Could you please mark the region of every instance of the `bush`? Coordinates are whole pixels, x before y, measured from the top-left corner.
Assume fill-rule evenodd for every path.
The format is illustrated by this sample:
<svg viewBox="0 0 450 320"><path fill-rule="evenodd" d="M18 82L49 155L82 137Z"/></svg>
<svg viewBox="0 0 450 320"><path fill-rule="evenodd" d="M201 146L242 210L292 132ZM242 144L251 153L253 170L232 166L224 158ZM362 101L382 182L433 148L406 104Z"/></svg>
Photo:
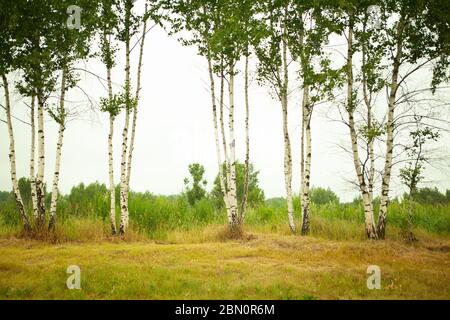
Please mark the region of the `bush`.
<svg viewBox="0 0 450 320"><path fill-rule="evenodd" d="M311 202L315 204L323 204L334 203L338 204L339 202L339 197L329 188L325 189L325 188L318 187L314 187L312 188L311 189Z"/></svg>

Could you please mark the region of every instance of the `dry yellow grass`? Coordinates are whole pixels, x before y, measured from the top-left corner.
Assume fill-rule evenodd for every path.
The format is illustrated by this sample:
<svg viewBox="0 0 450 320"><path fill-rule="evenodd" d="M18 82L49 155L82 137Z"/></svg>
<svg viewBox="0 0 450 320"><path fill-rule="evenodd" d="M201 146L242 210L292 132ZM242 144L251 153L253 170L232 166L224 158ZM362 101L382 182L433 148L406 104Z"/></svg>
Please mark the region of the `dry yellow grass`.
<svg viewBox="0 0 450 320"><path fill-rule="evenodd" d="M334 241L309 237L303 237L266 233L247 234L240 240L228 240L225 231L212 226L205 229L170 233L165 242L135 241L101 241L94 243L78 243L70 242L55 244L11 238L0 240L0 298L13 299L23 298L32 299L258 299L450 299L450 241L446 239L425 240L412 245L397 241ZM66 270L69 265L78 265L81 269L81 290L67 290L66 285ZM378 265L381 269L381 290L370 290L366 288L367 270L368 265Z"/></svg>

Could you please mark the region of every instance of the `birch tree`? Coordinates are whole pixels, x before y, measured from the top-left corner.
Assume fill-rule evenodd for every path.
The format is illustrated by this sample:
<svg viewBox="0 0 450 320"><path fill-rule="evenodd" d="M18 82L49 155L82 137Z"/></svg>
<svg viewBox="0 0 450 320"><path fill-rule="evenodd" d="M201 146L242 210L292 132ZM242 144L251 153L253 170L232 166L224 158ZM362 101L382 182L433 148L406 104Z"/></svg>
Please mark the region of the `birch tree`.
<svg viewBox="0 0 450 320"><path fill-rule="evenodd" d="M408 206L407 231L406 240L411 241L417 241L417 240L413 232L413 204L414 198L418 190L418 185L424 179L423 172L425 163L429 162L427 154L427 146L430 142L437 141L439 137L439 131L426 126L422 128L421 123L421 116L416 116L416 128L410 132L411 143L404 147L408 157L408 162L406 166L400 169L400 173L399 175L403 184L408 188Z"/></svg>
<svg viewBox="0 0 450 320"><path fill-rule="evenodd" d="M118 17L113 10L113 0L103 0L101 4L99 20L100 22L100 54L101 60L105 66L106 70L107 88L108 93L107 98L102 98L100 102L101 110L108 113L109 117L109 131L107 143L108 143L108 169L109 183L110 205L109 215L112 235L117 235L116 214L115 210L116 206L116 198L114 176L113 138L114 134L114 121L120 111L121 103L121 97L113 94L112 77L112 70L115 64L115 55L116 49L113 43L114 30L117 26Z"/></svg>
<svg viewBox="0 0 450 320"><path fill-rule="evenodd" d="M314 106L319 102L330 96L337 85L339 78L339 71L331 68L331 63L329 57L324 51L324 46L328 43L328 39L333 30L333 25L328 16L324 15L324 11L329 9L319 4L312 2L294 2L290 11L288 28L289 46L294 59L298 60L299 64L299 76L301 83L302 96L301 105L301 140L300 149L301 185L300 193L301 197L302 217L302 224L301 233L304 235L308 234L310 222L310 209L311 193L310 189L312 150L311 122Z"/></svg>
<svg viewBox="0 0 450 320"><path fill-rule="evenodd" d="M9 84L6 77L4 69L2 67L1 73L3 90L4 90L5 103L6 119L10 144L9 145L9 151L10 169L12 185L17 207L18 208L24 231L27 233L31 230L31 226L27 215L25 209L18 185L16 169L15 143L11 112L11 106L9 90Z"/></svg>
<svg viewBox="0 0 450 320"><path fill-rule="evenodd" d="M439 1L398 1L386 0L381 8L383 16L396 17L392 28L385 29L387 41L383 44L389 48L389 62L391 73L388 85L388 109L386 127L386 143L385 162L382 176L381 197L380 208L377 225L378 236L384 240L389 199L390 182L393 163L394 141L396 127L395 116L395 111L398 105L398 94L402 85L406 85L407 79L430 63L434 63L433 72L434 70L432 86L436 86L445 79L449 64L449 60L448 19L439 14L433 17L439 7Z"/></svg>
<svg viewBox="0 0 450 320"><path fill-rule="evenodd" d="M214 127L214 135L221 188L226 208L229 226L232 231L236 231L244 221L247 198L246 194L239 205L237 198L236 183L236 148L235 125L235 79L239 72L237 65L243 56L245 57L244 68L244 100L246 112L245 119L245 128L246 136L245 141L246 149L245 160L247 173L249 169L249 99L248 95L249 77L248 59L252 40L251 36L253 3L249 1L237 2L224 0L218 1L211 1L198 0L194 1L165 1L165 6L172 14L170 19L171 33L179 33L188 31L189 35L182 35L181 42L185 45L196 45L200 55L204 56L207 61ZM224 110L225 106L225 82L228 86L228 119L225 118ZM219 96L216 95L216 77L219 77ZM248 173L246 180L245 195L248 191ZM219 102L219 110L216 106Z"/></svg>
<svg viewBox="0 0 450 320"><path fill-rule="evenodd" d="M398 93L404 91L410 76L435 61L433 83L439 83L445 80L445 70L448 65L448 43L443 36L449 28L439 18L433 21L427 17L437 3L433 1L412 1L384 1L376 3L379 12L378 23L370 26L368 9L372 2L359 3L350 1L340 8L344 12L345 36L347 43L347 61L345 67L347 87L347 99L346 106L354 166L364 206L366 232L369 239L384 239L392 169L394 154L394 140L399 124L395 114L402 101ZM375 139L384 140L385 150L383 157L384 165L381 171L381 201L377 224L375 223L374 202L375 160L374 143ZM387 96L386 120L383 126L373 117L374 96L379 93L386 86ZM362 89L362 103L366 109L366 124L358 127L354 116L360 102L356 86L360 82ZM360 74L354 77L354 68L359 69L354 63L354 53L361 54ZM366 159L361 156L359 141L365 141Z"/></svg>
<svg viewBox="0 0 450 320"><path fill-rule="evenodd" d="M4 105L2 105L6 113L6 124L8 129L9 145L9 152L10 170L13 192L21 221L25 232L28 232L32 229L24 207L17 180L16 165L15 144L11 110L11 100L9 88L9 83L6 75L14 69L14 59L17 48L11 45L11 39L14 34L14 26L10 16L5 15L6 9L3 3L0 6L0 27L2 31L0 35L0 75L2 79L2 84L4 95ZM14 12L15 8L13 5L10 9Z"/></svg>
<svg viewBox="0 0 450 320"><path fill-rule="evenodd" d="M59 185L63 142L69 113L67 109L65 99L67 91L71 88L75 87L77 82L77 74L73 67L76 62L88 58L91 53L91 39L94 33L96 24L96 15L98 3L95 1L79 0L75 3L82 9L83 17L83 23L77 28L70 28L66 25L56 25L53 34L54 45L52 48L56 66L60 71L60 93L58 106L54 111L49 105L47 108L48 113L58 125L58 131L52 187L49 217L49 230L54 230L56 222L57 203L59 192ZM67 8L74 2L70 1L59 1L56 7L58 14L54 19L65 21L67 16Z"/></svg>
<svg viewBox="0 0 450 320"><path fill-rule="evenodd" d="M89 46L88 41L91 27L82 27L78 30L72 30L66 26L67 14L67 8L74 2L64 1L36 1L32 3L18 1L12 6L16 9L14 17L20 23L14 24L14 32L5 44L9 46L16 46L15 64L16 68L22 75L21 79L16 83L16 87L21 95L31 99L31 146L30 171L32 186L33 209L37 231L42 231L46 221L45 193L44 188L45 160L45 145L44 122L45 111L59 123L58 138L50 209L49 228L53 230L55 223L57 198L60 173L61 151L62 147L66 113L64 104L66 90L74 85L76 79L70 68L72 63L87 56ZM37 102L38 152L38 160L37 175L35 176L35 161L34 157L35 129L34 117L35 113L35 101ZM85 26L92 26L92 22L89 18L95 3L81 0L76 3L85 8ZM48 101L49 96L56 91L58 82L61 84L59 106L54 109ZM57 80L61 77L61 81Z"/></svg>
<svg viewBox="0 0 450 320"><path fill-rule="evenodd" d="M144 14L139 15L134 9L135 1L131 0L119 0L114 2L117 11L119 24L117 28L116 39L125 45L125 67L124 69L125 77L123 89L123 106L125 117L122 133L121 163L120 168L120 202L121 216L119 230L120 235L124 235L128 227L129 221L128 198L132 164L137 118L137 110L141 86L140 82L142 69L145 38L148 31L147 26L147 20L151 17L154 22L159 23L159 15L158 11L161 3L157 1L146 2ZM130 56L132 51L139 43L139 55L136 74L136 91L134 96L132 92L131 71L131 65ZM131 43L133 36L137 34L142 27L142 34L136 44ZM111 206L110 216L114 213Z"/></svg>
<svg viewBox="0 0 450 320"><path fill-rule="evenodd" d="M355 50L354 43L355 21L356 21L354 8L350 6L348 16L346 37L347 41L347 51L346 74L347 96L346 109L348 116L348 126L350 134L354 167L358 180L358 184L362 197L364 209L366 236L371 239L377 239L378 236L375 224L373 206L372 200L369 193L360 158L358 145L357 130L355 121L356 99L356 95L354 87L354 74L353 58Z"/></svg>
<svg viewBox="0 0 450 320"><path fill-rule="evenodd" d="M44 91L49 92L53 87L54 79L51 75L53 68L51 59L50 48L41 46L45 38L39 39L39 33L49 28L51 16L47 16L47 8L39 0L28 5L21 1L2 2L3 9L1 22L5 24L2 28L1 52L2 58L2 80L5 91L7 114L7 119L11 118L11 104L9 92L9 85L6 74L11 71L23 71L23 79L15 84L20 93L25 96L38 98L38 130L39 152L38 175L35 180L36 184L35 198L34 202L37 206L36 226L42 226L45 219L44 189L43 182L44 147L43 136L43 116L44 112L42 103ZM12 128L12 124L9 120L9 124L11 170L13 183L13 189L17 189L15 166L16 166L14 139L14 134ZM31 226L20 198L20 193L15 191L18 208L26 231L30 230ZM30 162L30 171L33 172L34 163ZM7 11L11 14L3 17Z"/></svg>
<svg viewBox="0 0 450 320"><path fill-rule="evenodd" d="M289 66L288 55L288 23L289 1L269 1L260 2L258 14L263 15L263 21L265 21L262 32L263 35L255 49L258 60L258 79L261 84L267 84L275 94L281 105L283 124L284 164L285 186L289 225L292 232L296 232L296 227L294 219L294 213L292 187L292 156L290 139L288 125Z"/></svg>

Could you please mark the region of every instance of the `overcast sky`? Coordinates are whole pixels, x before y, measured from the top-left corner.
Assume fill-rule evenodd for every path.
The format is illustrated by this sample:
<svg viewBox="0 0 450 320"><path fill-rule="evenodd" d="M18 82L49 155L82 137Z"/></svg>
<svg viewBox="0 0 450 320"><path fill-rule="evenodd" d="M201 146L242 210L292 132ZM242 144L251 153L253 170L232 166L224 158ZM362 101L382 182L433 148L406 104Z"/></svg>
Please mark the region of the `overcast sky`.
<svg viewBox="0 0 450 320"><path fill-rule="evenodd" d="M217 172L217 166L206 60L198 55L195 48L181 46L176 38L168 36L163 29L156 27L147 35L143 67L141 99L139 105L136 142L131 179L131 189L167 195L179 193L183 187L183 178L187 176L188 163L198 162L205 166L209 189ZM82 81L78 84L94 103L92 107L81 89L70 90L67 96L69 109L78 110L78 116L68 124L65 134L62 158L60 188L63 193L69 192L71 187L81 182L88 183L96 181L108 183L107 141L108 129L108 116L99 111L97 103L100 96L106 96L106 90L96 77L82 73ZM269 95L267 87L261 87L252 80L250 91L250 137L251 161L260 172L259 180L267 198L271 197L284 196L283 149L281 108L278 102ZM347 129L338 119L337 109L328 103L316 107L312 122L313 148L312 173L312 186L331 187L343 201L351 201L358 192L348 181L355 178L351 157L343 151L340 145L350 147ZM290 97L289 126L293 156L293 189L297 193L299 189L300 99L293 80L293 92ZM445 134L436 146L442 159L433 167L427 166L427 181L443 190L450 187L449 137ZM29 126L14 119L18 177L29 176ZM236 132L237 154L240 159L244 159L244 105L242 81L240 76L236 84ZM6 125L0 122L0 190L11 190L11 185L8 156L9 143ZM47 184L51 184L54 162L57 127L48 116L45 123L46 147L46 166L45 179ZM119 117L116 122L114 151L116 170L115 179L119 182L121 132L123 127L123 118ZM13 115L29 122L29 112L23 101L16 93L12 99ZM104 77L105 71L103 65L97 61L91 61L80 66ZM393 195L402 194L404 190L394 173ZM123 70L120 64L114 71L114 83L121 83ZM0 111L0 119L5 119L4 110ZM384 112L385 104L380 104L380 112ZM133 57L136 66L136 48Z"/></svg>

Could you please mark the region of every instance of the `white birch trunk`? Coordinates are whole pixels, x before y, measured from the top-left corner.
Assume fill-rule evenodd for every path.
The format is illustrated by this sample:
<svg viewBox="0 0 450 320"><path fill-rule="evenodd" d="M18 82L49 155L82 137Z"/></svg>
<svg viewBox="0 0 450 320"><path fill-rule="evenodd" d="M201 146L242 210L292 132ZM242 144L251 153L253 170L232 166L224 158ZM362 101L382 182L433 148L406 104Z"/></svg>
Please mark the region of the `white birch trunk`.
<svg viewBox="0 0 450 320"><path fill-rule="evenodd" d="M394 116L396 100L396 95L398 87L398 80L400 65L402 57L402 47L401 34L404 27L403 16L400 20L397 31L397 51L393 63L393 67L388 104L388 111L386 127L386 148L385 163L382 178L380 208L377 226L379 237L383 240L385 237L386 220L389 201L389 190L393 157L394 137Z"/></svg>
<svg viewBox="0 0 450 320"><path fill-rule="evenodd" d="M109 177L109 181L110 203L110 208L109 215L112 235L117 235L116 216L115 212L116 200L115 190L114 173L114 168L113 147L114 125L114 121L115 117L112 110L110 111L109 118L109 123L108 146L108 155ZM111 69L107 66L107 73L108 93L109 101L111 102L113 98L112 86L111 73Z"/></svg>
<svg viewBox="0 0 450 320"><path fill-rule="evenodd" d="M30 178L31 194L33 213L34 221L37 221L38 217L38 206L36 194L36 186L35 163L35 107L36 103L35 95L32 95L30 115L31 137L30 160Z"/></svg>
<svg viewBox="0 0 450 320"><path fill-rule="evenodd" d="M114 124L114 116L110 114L109 119L109 123L108 146L108 154L109 176L109 184L110 202L110 206L109 215L112 235L117 235L116 218L115 210L116 202L115 188L114 175L114 169L113 150L113 146Z"/></svg>
<svg viewBox="0 0 450 320"><path fill-rule="evenodd" d="M5 74L1 74L5 93L5 103L7 123L10 144L9 147L9 152L10 168L13 191L15 197L16 203L23 226L25 232L30 232L31 228L27 214L26 214L18 183L16 171L16 166L15 145L13 128L12 121L10 99L8 84L8 82Z"/></svg>
<svg viewBox="0 0 450 320"><path fill-rule="evenodd" d="M293 200L292 191L292 161L290 141L288 129L288 76L287 53L287 48L286 37L283 37L282 44L282 57L283 79L282 89L280 91L280 97L282 109L283 126L284 148L284 163L285 183L286 195L288 214L289 225L292 232L294 233L296 229L295 225L294 216Z"/></svg>
<svg viewBox="0 0 450 320"><path fill-rule="evenodd" d="M247 54L245 58L244 83L245 107L245 143L246 149L244 169L245 170L243 194L241 208L240 210L239 223L242 224L245 218L246 211L247 207L247 203L249 184L249 162L250 152L249 129L249 94L248 89L249 85L248 72L248 66L249 58Z"/></svg>
<svg viewBox="0 0 450 320"><path fill-rule="evenodd" d="M225 185L225 179L223 169L223 165L221 157L219 135L218 122L216 102L215 89L214 78L211 60L208 56L208 69L210 81L210 85L212 104L213 117L214 127L214 135L216 148L216 152L218 164L219 172L219 180L221 189L223 196L229 223L231 223L230 206L229 208L228 192Z"/></svg>
<svg viewBox="0 0 450 320"><path fill-rule="evenodd" d="M130 182L132 163L132 158L134 149L135 135L136 131L137 115L140 90L141 90L141 76L142 64L144 49L145 39L146 33L147 19L145 19L143 25L143 29L141 38L141 42L138 62L137 73L137 84L135 96L134 100L135 104L133 110L132 124L131 133L130 144L128 153L127 172L127 202L128 200L128 192L130 189ZM147 13L147 6L145 10L145 16Z"/></svg>
<svg viewBox="0 0 450 320"><path fill-rule="evenodd" d="M125 52L126 56L125 75L125 97L126 101L125 120L124 128L122 134L122 145L121 168L120 195L121 218L119 234L124 235L129 223L128 201L127 178L127 158L128 136L130 117L131 92L130 73L130 39L129 26L126 26L125 37ZM130 23L131 8L126 3L125 23L126 25Z"/></svg>
<svg viewBox="0 0 450 320"><path fill-rule="evenodd" d="M312 146L311 131L311 127L312 107L309 100L309 87L305 85L303 92L303 100L302 104L303 110L303 119L304 123L303 126L305 130L304 134L306 135L306 157L304 154L304 165L302 181L302 235L305 235L309 233L310 217L310 186L311 164Z"/></svg>
<svg viewBox="0 0 450 320"><path fill-rule="evenodd" d="M114 237L117 233L116 216L116 209L115 211L116 203L115 181L114 176L114 155L113 148L114 126L114 122L116 114L114 110L109 110L109 121L108 148L108 168L109 182L110 204L109 216L111 229L111 233ZM108 99L110 104L113 100L113 94L111 72L112 72L111 68L112 66L108 63L111 61L106 61L107 86L108 90ZM111 53L111 36L108 32L108 30L104 30L103 35L103 42L105 47L104 49L109 53Z"/></svg>
<svg viewBox="0 0 450 320"><path fill-rule="evenodd" d="M49 230L54 230L56 221L56 214L59 184L61 157L63 142L65 126L65 103L66 81L67 70L64 68L62 72L61 88L59 110L59 120L58 138L57 142L56 151L55 167L52 187L51 202L50 209L49 226Z"/></svg>
<svg viewBox="0 0 450 320"><path fill-rule="evenodd" d="M36 194L38 209L38 218L36 222L37 229L40 229L44 226L46 218L45 198L44 181L45 159L45 151L44 128L44 103L42 93L39 91L37 96L38 100L38 113L37 117L38 123L38 169L36 181Z"/></svg>
<svg viewBox="0 0 450 320"><path fill-rule="evenodd" d="M229 78L229 118L229 132L230 136L229 140L230 156L230 164L229 162L230 170L229 198L230 204L231 224L230 226L232 230L236 229L238 221L237 194L236 185L236 160L235 145L234 122L234 70L235 69L231 68Z"/></svg>
<svg viewBox="0 0 450 320"><path fill-rule="evenodd" d="M227 146L227 140L225 131L224 116L224 82L225 78L223 70L221 71L220 92L220 126L221 130L222 144L224 155L225 174L226 182L227 197L229 198L230 175L230 159ZM223 61L222 63L222 69L223 67Z"/></svg>
<svg viewBox="0 0 450 320"><path fill-rule="evenodd" d="M361 193L364 207L365 223L366 235L371 239L376 239L378 238L374 220L373 204L369 195L366 184L365 179L360 160L358 146L356 128L354 120L354 108L355 110L353 94L353 66L352 62L353 56L353 29L350 25L348 35L347 69L348 82L347 85L347 109L349 120L349 126L352 148L353 161L358 181L358 185Z"/></svg>

